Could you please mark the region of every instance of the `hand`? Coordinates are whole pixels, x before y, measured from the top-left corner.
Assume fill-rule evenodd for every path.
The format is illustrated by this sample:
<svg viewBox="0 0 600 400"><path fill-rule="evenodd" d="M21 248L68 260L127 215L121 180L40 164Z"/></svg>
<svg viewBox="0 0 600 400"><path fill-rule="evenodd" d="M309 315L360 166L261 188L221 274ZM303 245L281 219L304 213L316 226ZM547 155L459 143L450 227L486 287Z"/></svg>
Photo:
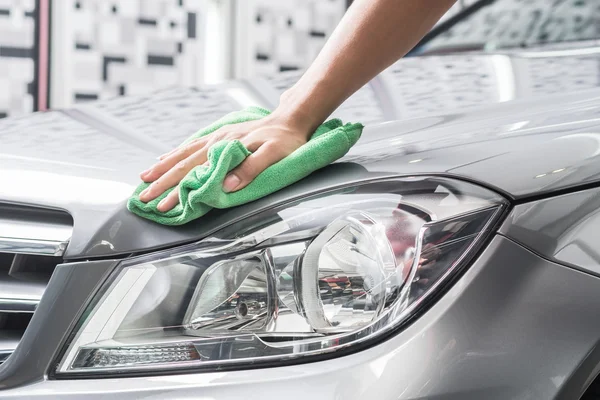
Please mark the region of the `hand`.
<svg viewBox="0 0 600 400"><path fill-rule="evenodd" d="M154 182L138 196L142 202L148 202L158 197L167 190L178 185L188 172L196 166L206 164L208 151L212 145L221 140L239 140L252 154L226 176L223 186L224 191L233 192L242 189L264 170L287 156L308 141L310 131L291 121L272 114L262 119L225 126L210 134L195 140L160 157L160 161L149 169L141 173L140 178L147 183ZM176 187L172 192L159 203L157 209L162 212L170 210L179 203L178 191Z"/></svg>

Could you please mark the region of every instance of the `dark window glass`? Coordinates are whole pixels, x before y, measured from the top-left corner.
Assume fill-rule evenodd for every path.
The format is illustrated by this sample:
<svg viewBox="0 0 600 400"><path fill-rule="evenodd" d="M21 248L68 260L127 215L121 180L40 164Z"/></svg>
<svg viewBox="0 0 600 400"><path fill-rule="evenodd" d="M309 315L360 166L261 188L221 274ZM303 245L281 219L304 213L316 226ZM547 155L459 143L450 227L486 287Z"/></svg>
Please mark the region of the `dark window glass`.
<svg viewBox="0 0 600 400"><path fill-rule="evenodd" d="M422 50L431 51L446 49L490 49L524 47L547 44L600 39L600 0L497 0L488 5L484 6L474 13L458 22L426 43Z"/></svg>

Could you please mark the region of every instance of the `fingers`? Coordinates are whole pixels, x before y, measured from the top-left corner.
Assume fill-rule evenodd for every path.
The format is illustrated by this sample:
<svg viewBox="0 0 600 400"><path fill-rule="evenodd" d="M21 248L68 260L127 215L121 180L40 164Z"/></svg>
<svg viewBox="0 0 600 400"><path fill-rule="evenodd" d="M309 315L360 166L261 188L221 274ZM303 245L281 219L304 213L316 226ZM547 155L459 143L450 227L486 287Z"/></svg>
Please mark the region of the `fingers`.
<svg viewBox="0 0 600 400"><path fill-rule="evenodd" d="M283 159L286 155L280 153L274 145L265 144L248 157L236 168L227 175L224 181L223 188L225 192L232 192L240 190L246 186L263 171L270 166Z"/></svg>
<svg viewBox="0 0 600 400"><path fill-rule="evenodd" d="M176 148L175 148L168 152L163 154L158 157L159 160L163 160L174 153L174 152L178 150L177 146Z"/></svg>
<svg viewBox="0 0 600 400"><path fill-rule="evenodd" d="M178 184L187 174L191 170L195 167L203 164L206 160L207 151L211 144L209 141L204 147L184 160L180 161L155 181L145 190L140 193L139 197L141 201L148 202L158 197L168 189Z"/></svg>
<svg viewBox="0 0 600 400"><path fill-rule="evenodd" d="M171 169L160 178L152 183L150 186L140 193L139 198L142 202L148 202L153 200L170 188L178 184L193 167L189 160L184 160L179 162L176 166Z"/></svg>
<svg viewBox="0 0 600 400"><path fill-rule="evenodd" d="M286 141L267 140L280 134L279 129L257 129L253 130L254 126L248 122L236 125L237 129L222 128L205 137L197 139L160 157L161 161L148 170L141 173L142 180L152 184L139 194L140 201L149 202L160 196L167 190L176 186L194 167L206 164L209 149L212 145L220 140L241 140L244 145L252 154L246 158L242 164L228 174L223 183L223 190L227 192L234 192L245 187L263 171L295 150L301 143L290 139ZM157 209L163 212L170 210L179 203L178 191L176 188L158 204Z"/></svg>
<svg viewBox="0 0 600 400"><path fill-rule="evenodd" d="M177 185L163 200L161 200L157 206L158 211L165 212L170 210L176 206L179 202L179 189Z"/></svg>
<svg viewBox="0 0 600 400"><path fill-rule="evenodd" d="M176 149L169 155L149 169L141 173L140 177L145 182L152 182L156 180L176 165L204 147L207 143L207 139L202 138L191 142L186 146Z"/></svg>
<svg viewBox="0 0 600 400"><path fill-rule="evenodd" d="M242 139L242 143L246 148L247 150L253 153L257 151L265 142L264 140L259 139L250 137L246 137L243 141Z"/></svg>
<svg viewBox="0 0 600 400"><path fill-rule="evenodd" d="M139 197L144 201L149 201L157 197L166 190L165 187L170 185L174 182L178 182L182 179L179 175L170 171L154 183L155 187L150 192L142 192ZM177 185L157 206L157 210L161 212L166 212L174 208L179 202L179 189ZM200 150L186 160L185 162L192 166L190 169L198 165L207 165L208 161L206 159L208 150L211 144L207 144ZM182 172L184 177L189 170L184 173L185 168L182 166ZM175 169L179 168L180 163L175 168Z"/></svg>
<svg viewBox="0 0 600 400"><path fill-rule="evenodd" d="M172 168L179 162L185 159L204 147L208 150L211 145L222 139L236 139L242 136L245 131L246 124L243 123L236 126L237 131L229 127L223 127L208 135L194 140L183 146L172 150L159 157L160 161L152 167L139 175L144 182L152 182L156 180Z"/></svg>

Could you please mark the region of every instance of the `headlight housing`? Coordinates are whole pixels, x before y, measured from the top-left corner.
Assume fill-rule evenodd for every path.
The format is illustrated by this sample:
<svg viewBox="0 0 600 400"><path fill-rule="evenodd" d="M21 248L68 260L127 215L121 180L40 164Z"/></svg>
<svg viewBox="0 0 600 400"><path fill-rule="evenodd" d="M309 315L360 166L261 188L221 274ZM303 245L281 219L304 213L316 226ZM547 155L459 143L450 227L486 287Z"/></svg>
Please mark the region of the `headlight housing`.
<svg viewBox="0 0 600 400"><path fill-rule="evenodd" d="M375 342L397 329L470 260L501 215L506 203L500 196L486 189L457 180L433 177L380 179L336 189L273 208L235 224L196 244L123 261L88 306L70 339L57 367L56 374L100 374L141 372L151 370L236 368L263 363L289 361L333 352Z"/></svg>

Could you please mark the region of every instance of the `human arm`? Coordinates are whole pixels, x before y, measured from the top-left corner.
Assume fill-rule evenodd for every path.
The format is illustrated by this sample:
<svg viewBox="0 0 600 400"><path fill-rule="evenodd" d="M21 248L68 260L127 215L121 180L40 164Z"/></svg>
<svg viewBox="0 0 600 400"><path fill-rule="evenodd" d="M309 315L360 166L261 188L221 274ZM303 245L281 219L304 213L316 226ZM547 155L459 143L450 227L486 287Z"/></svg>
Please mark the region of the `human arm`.
<svg viewBox="0 0 600 400"><path fill-rule="evenodd" d="M139 195L142 201L150 201L177 184L194 166L205 164L209 147L218 141L238 139L253 153L239 166L228 174L224 182L224 190L228 192L240 190L248 184L262 171L290 154L306 142L317 127L351 95L375 76L407 53L431 28L456 0L355 0L317 57L298 82L281 96L279 106L268 116L259 120L226 126L207 136L196 140L161 157L160 162L141 174L142 181L154 183ZM167 211L178 203L178 190L174 191L157 206L160 211Z"/></svg>

